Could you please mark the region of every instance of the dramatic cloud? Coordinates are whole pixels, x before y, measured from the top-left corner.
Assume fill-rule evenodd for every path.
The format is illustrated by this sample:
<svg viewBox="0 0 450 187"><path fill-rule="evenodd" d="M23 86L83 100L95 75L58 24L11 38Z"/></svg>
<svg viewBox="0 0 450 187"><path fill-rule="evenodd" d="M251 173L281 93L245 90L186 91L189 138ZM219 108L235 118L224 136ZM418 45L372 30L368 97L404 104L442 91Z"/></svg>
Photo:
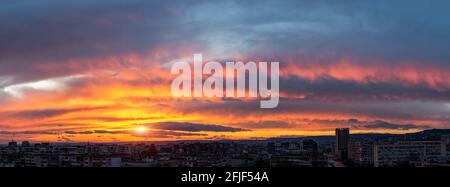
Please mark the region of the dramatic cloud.
<svg viewBox="0 0 450 187"><path fill-rule="evenodd" d="M401 130L418 129L428 129L432 127L425 125L403 124L394 124L382 121L376 121L364 126L365 128L372 129L397 129Z"/></svg>
<svg viewBox="0 0 450 187"><path fill-rule="evenodd" d="M118 131L102 130L93 130L91 131L66 131L63 133L68 134L125 134L130 132L128 131Z"/></svg>
<svg viewBox="0 0 450 187"><path fill-rule="evenodd" d="M260 121L256 122L252 121L247 121L249 122L239 123L238 123L234 125L241 126L246 128L257 129L264 129L269 128L267 129L285 128L294 128L295 126L295 125L285 121Z"/></svg>
<svg viewBox="0 0 450 187"><path fill-rule="evenodd" d="M365 129L374 130L378 129L393 130L409 130L413 129L417 130L418 129L422 130L432 128L428 125L404 124L400 124L392 123L380 120L370 121L363 121L356 119L350 119L346 120L313 120L312 122L323 124L336 125L345 127L349 127L353 129Z"/></svg>
<svg viewBox="0 0 450 187"><path fill-rule="evenodd" d="M57 134L57 132L49 131L0 131L0 135L19 135L23 134L28 135L40 134L53 135Z"/></svg>
<svg viewBox="0 0 450 187"><path fill-rule="evenodd" d="M339 2L286 0L207 1L199 0L174 1L154 0L150 1L84 0L70 2L47 0L25 1L5 1L0 8L0 128L4 141L10 140L10 136L33 141L134 141L178 139L237 139L255 137L272 137L332 134L335 127L349 127L360 132L389 132L402 133L431 128L449 128L450 114L450 26L449 1L389 0L372 1L368 0ZM202 53L205 61L280 61L280 105L273 109L259 109L259 101L246 98L173 98L170 92L170 85L175 76L169 72L171 63L181 60L191 62L193 53ZM144 134L134 131L138 124L146 124L149 130Z"/></svg>
<svg viewBox="0 0 450 187"><path fill-rule="evenodd" d="M192 123L184 122L159 122L161 123L147 124L148 127L165 130L190 131L191 132L207 131L216 132L232 132L245 131L245 129L228 127L219 125L203 124Z"/></svg>
<svg viewBox="0 0 450 187"><path fill-rule="evenodd" d="M134 134L133 136L139 137L150 138L173 138L190 137L201 137L208 136L208 134L202 133L191 133L183 132L167 131L161 130L163 131L151 131L150 133L142 134Z"/></svg>
<svg viewBox="0 0 450 187"><path fill-rule="evenodd" d="M62 91L66 88L67 84L86 77L87 76L81 75L74 75L76 76L71 76L59 78L50 79L46 80L42 80L34 82L25 83L12 85L4 87L3 90L6 93L19 98L24 96L23 92L28 90L43 91Z"/></svg>
<svg viewBox="0 0 450 187"><path fill-rule="evenodd" d="M73 112L91 111L105 109L105 107L94 107L90 108L82 108L62 109L47 109L29 110L13 112L9 112L10 116L10 117L19 118L31 119L40 118L48 118L57 116Z"/></svg>
<svg viewBox="0 0 450 187"><path fill-rule="evenodd" d="M365 101L390 101L413 100L433 100L450 102L450 89L443 89L439 90L432 88L425 84L409 85L398 82L376 82L360 83L348 80L339 80L329 77L324 77L313 81L303 78L291 76L287 78L282 78L280 83L282 94L282 96L289 98L314 99L325 100L339 100L344 101L349 100L354 101L358 100Z"/></svg>

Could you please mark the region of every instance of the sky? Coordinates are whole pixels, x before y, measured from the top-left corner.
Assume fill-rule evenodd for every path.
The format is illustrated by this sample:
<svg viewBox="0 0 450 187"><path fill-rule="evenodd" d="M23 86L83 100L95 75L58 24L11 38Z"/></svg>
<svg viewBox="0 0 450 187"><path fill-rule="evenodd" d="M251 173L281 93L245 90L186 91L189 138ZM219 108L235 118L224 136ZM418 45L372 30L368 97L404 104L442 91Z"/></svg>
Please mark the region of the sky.
<svg viewBox="0 0 450 187"><path fill-rule="evenodd" d="M333 135L335 128L349 127L352 133L405 133L434 128L450 128L450 26L449 1L396 0L323 1L293 0L231 0L217 1L195 0L159 0L145 1L87 0L71 1L45 0L25 1L3 0L0 11L0 142L14 140L69 142L111 142L122 141L246 139L318 135ZM236 98L173 98L170 91L171 82L177 76L170 73L170 64L179 61L191 61L195 53L203 54L204 61L280 61L280 103L276 109L259 109L259 100Z"/></svg>

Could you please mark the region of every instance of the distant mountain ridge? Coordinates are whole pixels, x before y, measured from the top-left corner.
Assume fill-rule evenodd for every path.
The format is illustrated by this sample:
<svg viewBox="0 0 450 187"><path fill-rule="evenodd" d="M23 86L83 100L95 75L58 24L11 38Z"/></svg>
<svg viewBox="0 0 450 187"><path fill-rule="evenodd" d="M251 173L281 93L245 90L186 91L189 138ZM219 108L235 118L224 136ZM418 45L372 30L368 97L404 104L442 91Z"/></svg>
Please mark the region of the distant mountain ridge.
<svg viewBox="0 0 450 187"><path fill-rule="evenodd" d="M439 140L442 135L450 135L450 129L429 129L418 132L402 134L377 133L354 134L350 134L350 138L354 140L367 139L372 139L381 140L385 139L400 140ZM300 141L306 139L311 139L315 140L319 142L330 142L335 141L335 135L330 135L328 136L319 136L291 137L287 138L281 137L270 138L266 140L277 141Z"/></svg>

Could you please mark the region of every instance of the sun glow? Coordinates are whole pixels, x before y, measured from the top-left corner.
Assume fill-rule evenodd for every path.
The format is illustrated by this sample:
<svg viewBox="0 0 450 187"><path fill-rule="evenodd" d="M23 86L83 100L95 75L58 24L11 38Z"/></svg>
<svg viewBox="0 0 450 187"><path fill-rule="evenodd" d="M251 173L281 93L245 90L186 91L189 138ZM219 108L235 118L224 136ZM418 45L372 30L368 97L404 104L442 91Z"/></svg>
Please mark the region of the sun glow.
<svg viewBox="0 0 450 187"><path fill-rule="evenodd" d="M138 126L140 127L136 127L135 130L136 132L141 133L145 133L148 129L147 128L143 126Z"/></svg>

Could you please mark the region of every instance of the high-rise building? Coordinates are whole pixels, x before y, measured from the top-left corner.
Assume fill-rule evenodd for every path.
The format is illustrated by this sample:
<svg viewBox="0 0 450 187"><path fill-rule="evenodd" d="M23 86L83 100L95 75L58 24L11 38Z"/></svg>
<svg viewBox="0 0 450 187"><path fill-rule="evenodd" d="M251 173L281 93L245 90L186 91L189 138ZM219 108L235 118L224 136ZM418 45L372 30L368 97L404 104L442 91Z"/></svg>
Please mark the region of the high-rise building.
<svg viewBox="0 0 450 187"><path fill-rule="evenodd" d="M349 128L337 128L335 132L336 136L335 148L335 152L338 159L343 160L347 160L348 158L349 142L350 136L350 132Z"/></svg>

